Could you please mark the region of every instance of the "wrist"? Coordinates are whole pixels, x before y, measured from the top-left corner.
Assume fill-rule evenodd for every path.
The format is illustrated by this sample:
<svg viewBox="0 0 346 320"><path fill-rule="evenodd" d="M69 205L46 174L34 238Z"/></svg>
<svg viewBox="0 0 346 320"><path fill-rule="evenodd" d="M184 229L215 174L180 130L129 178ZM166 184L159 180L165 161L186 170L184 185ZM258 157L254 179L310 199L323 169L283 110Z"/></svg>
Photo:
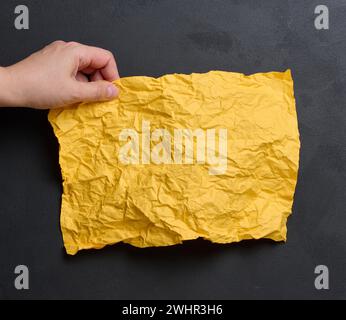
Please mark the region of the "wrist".
<svg viewBox="0 0 346 320"><path fill-rule="evenodd" d="M24 103L22 95L20 92L19 87L20 82L16 79L13 72L10 67L0 67L0 106L7 107L24 106Z"/></svg>

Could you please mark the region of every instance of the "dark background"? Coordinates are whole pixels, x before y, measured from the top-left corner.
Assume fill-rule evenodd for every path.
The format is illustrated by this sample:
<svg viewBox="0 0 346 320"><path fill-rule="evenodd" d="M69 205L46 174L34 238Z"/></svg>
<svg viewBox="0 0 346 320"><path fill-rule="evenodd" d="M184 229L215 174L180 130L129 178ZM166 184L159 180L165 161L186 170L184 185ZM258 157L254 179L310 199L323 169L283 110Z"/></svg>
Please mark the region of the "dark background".
<svg viewBox="0 0 346 320"><path fill-rule="evenodd" d="M288 242L280 245L270 241L249 241L238 244L218 245L201 240L193 241L175 247L138 249L122 243L99 251L84 251L71 258L64 253L59 224L61 190L61 179L58 161L58 145L47 119L47 112L27 109L0 109L0 299L64 298L165 299L298 298L313 299L346 298L346 107L345 103L346 67L346 1L258 0L121 0L79 0L19 1L0 0L0 65L6 66L19 60L54 40L73 40L106 48L115 54L121 76L141 75L158 76L168 73L204 72L215 69L248 73L292 69L302 145L299 178L293 211L288 224ZM20 264L28 265L30 272L30 291L17 291L14 287L14 267ZM317 291L314 286L314 269L319 264L328 265L330 272L330 291ZM14 27L14 7L20 4L28 5L30 12L30 30L17 31ZM330 29L317 31L314 27L315 6L322 3L330 7Z"/></svg>

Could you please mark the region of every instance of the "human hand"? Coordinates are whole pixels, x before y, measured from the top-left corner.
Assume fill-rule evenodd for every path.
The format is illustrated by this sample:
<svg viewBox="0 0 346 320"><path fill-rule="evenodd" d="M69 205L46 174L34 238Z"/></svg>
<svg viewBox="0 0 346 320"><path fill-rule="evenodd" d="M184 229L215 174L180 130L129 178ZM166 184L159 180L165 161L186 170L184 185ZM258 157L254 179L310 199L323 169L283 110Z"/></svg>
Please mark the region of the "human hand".
<svg viewBox="0 0 346 320"><path fill-rule="evenodd" d="M14 65L4 68L0 68L0 106L23 106L43 109L61 107L83 102L104 101L114 99L118 94L118 89L110 82L119 78L116 62L112 53L104 49L88 46L74 42L56 41Z"/></svg>

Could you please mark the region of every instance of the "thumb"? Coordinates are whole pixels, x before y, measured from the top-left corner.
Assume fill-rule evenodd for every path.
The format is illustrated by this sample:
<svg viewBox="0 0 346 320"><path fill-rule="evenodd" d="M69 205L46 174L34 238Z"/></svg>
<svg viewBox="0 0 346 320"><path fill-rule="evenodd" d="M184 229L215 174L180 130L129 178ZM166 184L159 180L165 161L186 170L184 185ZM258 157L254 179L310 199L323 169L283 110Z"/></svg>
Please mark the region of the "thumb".
<svg viewBox="0 0 346 320"><path fill-rule="evenodd" d="M118 96L119 92L118 88L110 82L101 80L103 81L85 82L78 82L75 87L76 92L77 92L76 96L78 97L79 102L81 101L86 102L90 102L105 101L113 99Z"/></svg>

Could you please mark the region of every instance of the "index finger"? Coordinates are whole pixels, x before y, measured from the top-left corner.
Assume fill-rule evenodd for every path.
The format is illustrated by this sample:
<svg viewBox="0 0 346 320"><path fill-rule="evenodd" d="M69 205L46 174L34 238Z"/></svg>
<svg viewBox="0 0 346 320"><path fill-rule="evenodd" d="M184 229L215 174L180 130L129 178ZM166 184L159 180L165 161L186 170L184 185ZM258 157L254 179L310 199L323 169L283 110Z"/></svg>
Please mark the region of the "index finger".
<svg viewBox="0 0 346 320"><path fill-rule="evenodd" d="M81 46L76 47L77 49L79 61L78 71L81 71L87 69L95 70L99 70L105 80L109 81L113 81L119 78L119 74L115 59L112 53L109 51L101 48L84 45L79 45Z"/></svg>

